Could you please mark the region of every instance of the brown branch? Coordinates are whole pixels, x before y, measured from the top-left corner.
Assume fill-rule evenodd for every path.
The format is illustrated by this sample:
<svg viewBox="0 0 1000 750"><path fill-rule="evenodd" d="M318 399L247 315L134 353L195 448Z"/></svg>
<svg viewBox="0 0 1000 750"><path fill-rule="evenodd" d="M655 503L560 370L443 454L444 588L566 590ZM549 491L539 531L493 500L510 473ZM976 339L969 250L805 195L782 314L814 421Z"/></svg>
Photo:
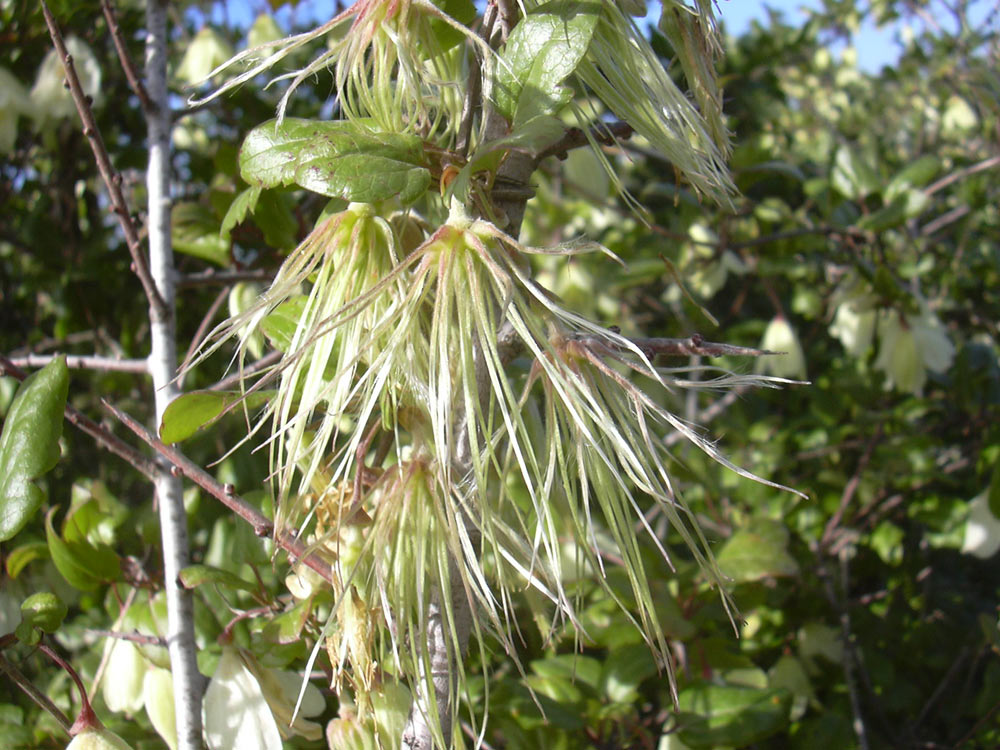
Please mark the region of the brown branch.
<svg viewBox="0 0 1000 750"><path fill-rule="evenodd" d="M122 176L114 170L90 106L89 98L84 92L69 53L53 16L46 3L42 0L41 6L54 46L63 62L67 84L83 125L83 132L90 144L101 176L108 190L112 209L116 215L124 233L129 251L132 257L132 269L138 276L150 305L153 320L165 319L168 314L167 305L158 291L142 251L138 231L133 221L121 188Z"/></svg>
<svg viewBox="0 0 1000 750"><path fill-rule="evenodd" d="M878 425L868 442L853 474L845 486L837 509L825 526L819 545L821 550L827 549L834 540L840 523L859 485L861 476L869 463L876 445L882 437L882 426Z"/></svg>
<svg viewBox="0 0 1000 750"><path fill-rule="evenodd" d="M982 161L974 165L964 168L944 177L927 187L924 191L927 195L931 195L954 183L979 172L987 170L1000 165L1000 156L993 156Z"/></svg>
<svg viewBox="0 0 1000 750"><path fill-rule="evenodd" d="M128 641L145 645L162 646L166 646L166 639L159 636L147 635L137 632L127 632L97 629L84 629L86 634L111 639Z"/></svg>
<svg viewBox="0 0 1000 750"><path fill-rule="evenodd" d="M0 673L4 673L16 685L32 700L41 708L49 713L66 733L70 734L72 723L66 715L43 693L13 664L2 655L0 655Z"/></svg>
<svg viewBox="0 0 1000 750"><path fill-rule="evenodd" d="M58 357L65 357L66 366L73 369L84 369L113 372L123 372L137 374L148 374L148 365L146 359L122 359L93 355L49 354L29 354L19 357L11 356L6 361L18 367L40 368L45 366Z"/></svg>
<svg viewBox="0 0 1000 750"><path fill-rule="evenodd" d="M628 138L634 133L632 126L624 122L617 122L606 125L602 125L592 128L588 136L587 131L577 127L568 128L560 140L544 149L537 155L538 162L549 156L556 156L561 159L566 158L568 151L588 145L593 140L604 145L611 145Z"/></svg>
<svg viewBox="0 0 1000 750"><path fill-rule="evenodd" d="M280 361L283 355L282 351L272 351L260 359L243 368L238 372L223 379L208 387L206 390L217 391L228 389L238 384L244 379L270 367Z"/></svg>
<svg viewBox="0 0 1000 750"><path fill-rule="evenodd" d="M186 362L190 361L201 344L203 339L206 334L211 323L219 309L227 299L230 291L230 287L226 287L219 292L204 315L191 341L182 361ZM183 388L184 378L188 371L184 369L178 377L178 387Z"/></svg>
<svg viewBox="0 0 1000 750"><path fill-rule="evenodd" d="M130 87L139 99L142 109L147 115L156 111L157 107L150 97L137 73L136 69L128 53L124 36L116 17L115 12L110 0L101 0L101 7L114 43L123 70Z"/></svg>
<svg viewBox="0 0 1000 750"><path fill-rule="evenodd" d="M699 333L686 338L632 338L628 339L650 360L658 355L671 356L708 356L712 357L727 356L757 356L782 354L779 352L706 341ZM629 351L622 345L616 345L606 339L587 334L581 334L573 338L586 346L592 344L596 350L612 348L622 352Z"/></svg>
<svg viewBox="0 0 1000 750"><path fill-rule="evenodd" d="M274 271L262 269L258 270L221 270L209 269L201 272L177 276L176 284L178 288L214 285L224 285L244 281L258 281L269 282L274 278Z"/></svg>
<svg viewBox="0 0 1000 750"><path fill-rule="evenodd" d="M185 476L216 498L237 515L253 527L255 535L266 538L274 533L274 525L253 506L237 495L231 485L223 485L197 465L179 452L163 443L145 427L130 416L104 400L103 405L120 421L172 465L171 472ZM328 581L332 582L331 566L313 554L307 554L301 542L287 534L274 535L274 542L288 553L294 562L301 561Z"/></svg>
<svg viewBox="0 0 1000 750"><path fill-rule="evenodd" d="M65 418L72 424L91 437L102 447L119 456L151 480L155 478L159 471L154 462L149 458L140 453L102 426L93 421L72 406L67 405L64 410ZM0 375L10 375L22 381L28 376L5 357L0 356Z"/></svg>

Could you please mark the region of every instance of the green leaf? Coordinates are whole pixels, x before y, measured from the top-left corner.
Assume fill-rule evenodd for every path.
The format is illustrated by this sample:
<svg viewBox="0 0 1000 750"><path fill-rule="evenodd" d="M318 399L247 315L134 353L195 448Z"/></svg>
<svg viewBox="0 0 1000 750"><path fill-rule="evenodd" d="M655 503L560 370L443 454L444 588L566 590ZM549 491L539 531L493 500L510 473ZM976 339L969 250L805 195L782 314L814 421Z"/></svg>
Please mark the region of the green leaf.
<svg viewBox="0 0 1000 750"><path fill-rule="evenodd" d="M68 393L68 371L64 357L57 357L49 365L25 379L19 389L5 421L0 439L0 541L8 541L23 528L45 500L46 492L34 482L55 466L60 457L59 440L62 434L63 414Z"/></svg>
<svg viewBox="0 0 1000 750"><path fill-rule="evenodd" d="M792 694L782 688L765 689L731 685L695 685L681 691L679 697L678 738L691 748L712 748L722 746L742 747L770 736L787 725Z"/></svg>
<svg viewBox="0 0 1000 750"><path fill-rule="evenodd" d="M398 196L403 203L411 203L425 191L431 180L420 137L411 135L373 132L354 122L339 121L331 122L286 118L281 123L273 119L255 128L247 135L239 154L242 178L252 185L267 187L295 184L322 195L360 202L373 202Z"/></svg>
<svg viewBox="0 0 1000 750"><path fill-rule="evenodd" d="M272 346L282 352L288 351L308 300L305 295L296 295L277 307L262 320L260 326L261 330Z"/></svg>
<svg viewBox="0 0 1000 750"><path fill-rule="evenodd" d="M271 619L264 628L264 637L282 644L292 643L300 639L312 610L312 598L295 603L292 608Z"/></svg>
<svg viewBox="0 0 1000 750"><path fill-rule="evenodd" d="M798 566L795 560L787 551L789 536L787 529L779 522L765 519L756 521L734 533L727 541L717 557L719 567L723 574L738 583L780 576L792 576L798 574Z"/></svg>
<svg viewBox="0 0 1000 750"><path fill-rule="evenodd" d="M233 573L213 566L199 564L186 567L180 571L179 577L185 588L192 589L205 584L217 584L226 587L251 592L257 591L256 585L245 580Z"/></svg>
<svg viewBox="0 0 1000 750"><path fill-rule="evenodd" d="M260 186L253 186L242 191L232 201L222 221L219 231L221 237L228 240L233 228L246 220L248 216L252 214L263 191Z"/></svg>
<svg viewBox="0 0 1000 750"><path fill-rule="evenodd" d="M504 48L497 70L495 100L496 109L512 124L523 123L539 115L554 114L569 100L572 91L561 84L574 71L588 49L602 6L594 2L569 2L558 0L539 7L521 20L511 33Z"/></svg>
<svg viewBox="0 0 1000 750"><path fill-rule="evenodd" d="M173 247L176 251L202 259L220 266L228 266L230 261L230 244L227 237L220 236L218 220L210 208L199 202L177 202L172 209L171 220L171 236Z"/></svg>
<svg viewBox="0 0 1000 750"><path fill-rule="evenodd" d="M293 212L294 205L293 196L286 192L271 190L263 193L253 210L254 222L261 230L268 245L276 248L285 249L293 248L297 243L298 222Z"/></svg>
<svg viewBox="0 0 1000 750"><path fill-rule="evenodd" d="M847 146L842 146L837 151L831 177L831 185L845 197L854 200L860 200L879 189L880 183L877 175L867 161L856 151Z"/></svg>
<svg viewBox="0 0 1000 750"><path fill-rule="evenodd" d="M939 157L927 154L908 165L894 176L890 181L885 190L885 199L887 203L892 201L899 196L908 191L915 188L922 188L937 174L941 167L941 161Z"/></svg>
<svg viewBox="0 0 1000 750"><path fill-rule="evenodd" d="M16 629L16 634L19 640L30 645L38 642L39 638L38 630L46 633L53 633L59 628L67 613L67 606L54 594L50 592L38 592L28 597L21 605L21 622Z"/></svg>
<svg viewBox="0 0 1000 750"><path fill-rule="evenodd" d="M231 407L239 402L245 395L237 391L194 391L184 394L169 404L162 417L159 431L161 440L168 445L187 439L204 426L215 421ZM258 391L245 396L247 409L254 409L268 401L273 395L273 391Z"/></svg>
<svg viewBox="0 0 1000 750"><path fill-rule="evenodd" d="M45 520L46 535L50 554L57 569L70 585L82 591L93 591L101 584L115 580L120 577L120 560L112 549L105 545L94 545L84 542L66 542L53 529L52 518L57 509L53 508L48 513Z"/></svg>
<svg viewBox="0 0 1000 750"><path fill-rule="evenodd" d="M625 645L611 650L604 664L601 683L605 693L610 701L621 703L634 701L638 696L637 689L643 681L657 673L656 664L648 645L643 643Z"/></svg>
<svg viewBox="0 0 1000 750"><path fill-rule="evenodd" d="M37 559L48 558L49 554L47 544L41 541L23 544L10 551L7 555L5 564L7 573L12 579L16 578L23 569L31 562Z"/></svg>
<svg viewBox="0 0 1000 750"><path fill-rule="evenodd" d="M472 26L476 19L477 13L475 5L471 0L432 0L433 4L457 22L467 27ZM442 51L446 51L464 41L466 37L463 33L449 24L437 18L431 18L430 25L434 35Z"/></svg>

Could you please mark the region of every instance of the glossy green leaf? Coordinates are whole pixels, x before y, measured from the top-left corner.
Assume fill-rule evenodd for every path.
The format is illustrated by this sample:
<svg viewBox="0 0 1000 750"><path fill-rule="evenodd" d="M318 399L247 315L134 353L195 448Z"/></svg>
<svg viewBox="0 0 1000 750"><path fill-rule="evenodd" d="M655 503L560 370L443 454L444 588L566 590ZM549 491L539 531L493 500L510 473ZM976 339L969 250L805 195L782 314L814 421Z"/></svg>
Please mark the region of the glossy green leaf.
<svg viewBox="0 0 1000 750"><path fill-rule="evenodd" d="M282 303L266 316L261 322L261 330L272 346L282 352L287 352L290 346L300 319L305 309L308 299L305 295L297 295Z"/></svg>
<svg viewBox="0 0 1000 750"><path fill-rule="evenodd" d="M557 0L533 9L512 31L502 52L502 60L498 65L495 104L499 112L512 124L524 123L537 116L555 114L570 98L571 92L562 82L575 71L588 48L601 12L600 3Z"/></svg>
<svg viewBox="0 0 1000 750"><path fill-rule="evenodd" d="M12 579L16 578L25 567L31 562L37 559L43 559L49 556L47 543L42 542L31 542L21 545L10 551L6 556L5 565L7 573Z"/></svg>
<svg viewBox="0 0 1000 750"><path fill-rule="evenodd" d="M453 19L470 28L475 22L477 13L475 4L469 0L432 0L433 4ZM442 51L446 51L460 43L466 38L462 32L441 20L432 17L430 23L435 37Z"/></svg>
<svg viewBox="0 0 1000 750"><path fill-rule="evenodd" d="M791 694L783 688L764 689L731 685L695 685L682 690L679 696L680 712L676 719L679 729L678 738L691 748L742 747L765 738L787 726Z"/></svg>
<svg viewBox="0 0 1000 750"><path fill-rule="evenodd" d="M266 638L284 644L291 643L299 640L312 611L312 601L310 599L297 602L292 608L271 619L264 628L264 634Z"/></svg>
<svg viewBox="0 0 1000 750"><path fill-rule="evenodd" d="M177 202L173 207L171 217L171 237L174 250L178 252L193 256L220 266L227 266L230 262L230 244L227 238L220 236L218 219L208 207L199 202Z"/></svg>
<svg viewBox="0 0 1000 750"><path fill-rule="evenodd" d="M725 544L717 557L719 567L723 574L738 583L758 580L764 578L797 575L799 566L788 551L789 534L785 526L776 521L761 519L735 532Z"/></svg>
<svg viewBox="0 0 1000 750"><path fill-rule="evenodd" d="M54 594L50 592L38 592L28 597L21 605L21 622L15 631L18 639L27 644L32 645L39 640L39 632L54 633L60 626L67 613L67 606Z"/></svg>
<svg viewBox="0 0 1000 750"><path fill-rule="evenodd" d="M880 185L880 180L872 167L865 158L854 149L843 145L836 153L834 164L830 179L833 187L845 197L854 200L860 200L879 189Z"/></svg>
<svg viewBox="0 0 1000 750"><path fill-rule="evenodd" d="M563 678L586 685L596 689L601 678L602 667L600 662L594 658L577 654L560 654L530 662L532 671L544 678Z"/></svg>
<svg viewBox="0 0 1000 750"><path fill-rule="evenodd" d="M179 577L185 588L192 589L205 584L217 584L227 588L233 588L250 592L256 591L257 586L228 571L208 565L194 565L183 568L179 573Z"/></svg>
<svg viewBox="0 0 1000 750"><path fill-rule="evenodd" d="M0 541L9 540L24 527L45 500L45 491L34 482L55 466L60 457L59 440L62 434L63 414L68 393L68 371L64 358L58 357L43 369L26 378L20 387L7 415L0 438Z"/></svg>
<svg viewBox="0 0 1000 750"><path fill-rule="evenodd" d="M287 118L279 124L275 119L259 125L247 135L240 152L241 176L251 185L266 187L295 184L319 194L359 202L373 202L398 196L404 204L411 203L426 190L431 180L420 137L410 135L373 132L356 123L343 121L328 122Z"/></svg>
<svg viewBox="0 0 1000 750"><path fill-rule="evenodd" d="M169 404L163 415L159 430L161 440L168 445L187 439L203 427L213 422L241 400L244 395L237 391L193 391L184 394ZM274 393L270 391L257 391L246 396L247 409L255 409L269 400Z"/></svg>
<svg viewBox="0 0 1000 750"><path fill-rule="evenodd" d="M655 660L647 644L638 642L610 650L604 663L601 678L601 685L609 700L620 703L634 700L637 696L637 690L640 684L657 673Z"/></svg>
<svg viewBox="0 0 1000 750"><path fill-rule="evenodd" d="M252 186L239 193L230 204L219 229L220 236L228 240L233 228L243 222L252 214L263 191L260 186Z"/></svg>
<svg viewBox="0 0 1000 750"><path fill-rule="evenodd" d="M45 523L47 541L50 554L57 569L70 585L82 591L93 591L101 584L120 578L120 565L119 558L111 548L105 545L92 545L85 542L67 542L56 533L52 525L52 518L57 509L53 508L46 516Z"/></svg>

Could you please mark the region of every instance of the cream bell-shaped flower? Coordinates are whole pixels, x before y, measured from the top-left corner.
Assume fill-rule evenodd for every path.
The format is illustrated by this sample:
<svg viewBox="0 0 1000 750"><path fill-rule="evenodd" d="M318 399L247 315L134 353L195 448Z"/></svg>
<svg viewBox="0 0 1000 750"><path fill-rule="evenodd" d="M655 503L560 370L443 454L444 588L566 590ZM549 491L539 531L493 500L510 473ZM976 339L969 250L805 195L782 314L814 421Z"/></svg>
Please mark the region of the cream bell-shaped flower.
<svg viewBox="0 0 1000 750"><path fill-rule="evenodd" d="M249 651L226 645L203 701L203 719L205 739L211 750L229 750L233 748L280 750L282 739L297 735L313 740L322 737L322 727L302 717L320 714L326 705L315 686L307 685L296 715L295 707L302 681L297 674L262 667Z"/></svg>
<svg viewBox="0 0 1000 750"><path fill-rule="evenodd" d="M184 56L175 74L179 80L189 85L197 85L209 79L214 70L232 56L233 50L228 41L217 32L209 26L205 26L197 34L188 46Z"/></svg>
<svg viewBox="0 0 1000 750"><path fill-rule="evenodd" d="M143 683L147 669L148 663L134 643L126 640L115 640L112 645L102 684L102 695L109 709L117 713L136 714L143 706Z"/></svg>
<svg viewBox="0 0 1000 750"><path fill-rule="evenodd" d="M925 309L919 316L905 316L894 310L886 311L878 326L880 345L875 367L886 373L886 387L921 395L927 379L927 370L943 374L951 365L956 350L936 316Z"/></svg>
<svg viewBox="0 0 1000 750"><path fill-rule="evenodd" d="M173 679L170 670L155 667L146 671L142 687L142 696L146 712L154 728L167 745L170 750L177 750L176 712L173 689Z"/></svg>
<svg viewBox="0 0 1000 750"><path fill-rule="evenodd" d="M131 746L116 734L102 727L98 728L92 727L79 732L68 745L66 750L132 750Z"/></svg>
<svg viewBox="0 0 1000 750"><path fill-rule="evenodd" d="M848 353L854 357L859 358L865 354L871 346L874 335L877 317L877 313L865 298L858 297L843 301L837 308L832 323L829 328L830 334L840 341Z"/></svg>
<svg viewBox="0 0 1000 750"><path fill-rule="evenodd" d="M970 554L981 559L987 559L995 555L1000 549L1000 518L995 517L988 504L988 489L976 496L969 504L969 514L966 524L964 540L961 551L966 554Z"/></svg>
<svg viewBox="0 0 1000 750"><path fill-rule="evenodd" d="M21 116L31 114L32 108L28 95L21 83L7 68L0 67L0 154L5 154L10 152L16 142L18 121Z"/></svg>
<svg viewBox="0 0 1000 750"><path fill-rule="evenodd" d="M50 123L64 118L75 117L76 109L69 91L64 86L65 74L62 62L54 48L45 57L39 69L30 96L33 113L39 129L44 129ZM100 99L102 75L98 62L91 50L85 43L75 36L71 36L66 39L66 47L71 56L84 93L92 97L96 107Z"/></svg>
<svg viewBox="0 0 1000 750"><path fill-rule="evenodd" d="M230 750L244 747L248 750L281 750L282 744L280 731L257 680L245 665L238 649L232 646L224 646L217 668L203 697L203 723L204 739L210 750Z"/></svg>
<svg viewBox="0 0 1000 750"><path fill-rule="evenodd" d="M779 377L804 379L806 375L806 367L804 354L798 338L793 328L783 316L778 315L771 321L766 329L760 345L761 349L784 354L780 356L762 356L757 361L757 371L761 373L770 373Z"/></svg>

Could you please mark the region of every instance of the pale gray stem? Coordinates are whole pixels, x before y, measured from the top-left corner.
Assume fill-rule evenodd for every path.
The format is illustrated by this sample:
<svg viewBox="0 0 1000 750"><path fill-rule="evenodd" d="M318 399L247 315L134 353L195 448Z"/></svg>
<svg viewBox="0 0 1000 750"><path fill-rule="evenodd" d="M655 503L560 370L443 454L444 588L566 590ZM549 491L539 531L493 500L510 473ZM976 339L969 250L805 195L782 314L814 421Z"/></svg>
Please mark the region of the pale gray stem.
<svg viewBox="0 0 1000 750"><path fill-rule="evenodd" d="M167 5L165 0L147 0L146 87L153 106L147 114L149 162L147 174L149 266L159 294L165 304L161 314L151 308L151 351L148 362L155 393L156 424L160 422L167 405L180 394L172 382L176 374L175 296L170 217L171 206L170 185L171 116L167 88L167 62L168 40ZM155 482L160 521L164 561L164 581L168 611L167 646L171 664L176 712L178 750L201 750L201 708L202 678L197 668L192 598L179 581L179 571L188 564L188 541L181 480L164 467Z"/></svg>

